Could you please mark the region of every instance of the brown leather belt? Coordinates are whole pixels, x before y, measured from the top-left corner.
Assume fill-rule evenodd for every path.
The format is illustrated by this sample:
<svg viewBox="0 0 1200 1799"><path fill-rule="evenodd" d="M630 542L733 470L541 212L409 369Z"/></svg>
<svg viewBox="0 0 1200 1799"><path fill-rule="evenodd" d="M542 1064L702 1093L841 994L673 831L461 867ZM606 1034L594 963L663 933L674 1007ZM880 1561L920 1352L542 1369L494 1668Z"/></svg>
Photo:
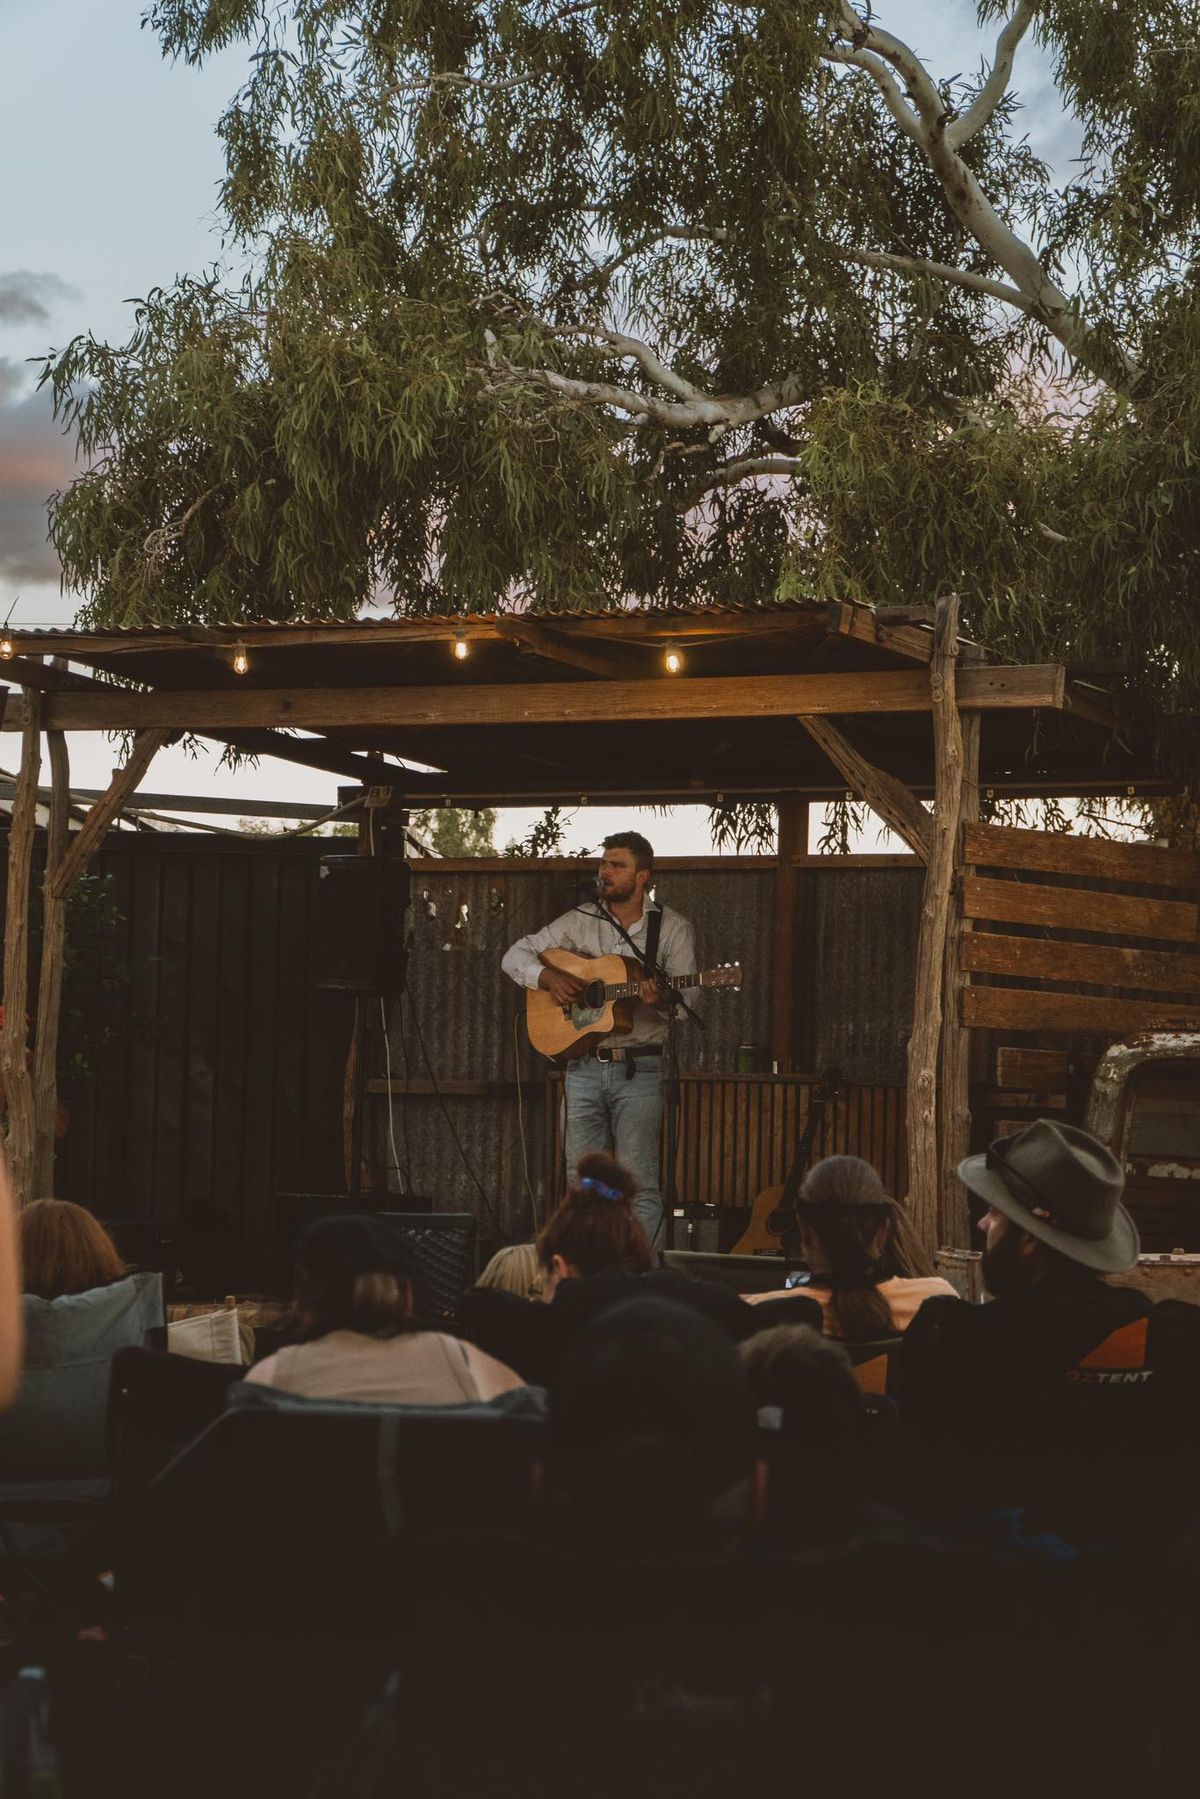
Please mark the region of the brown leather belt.
<svg viewBox="0 0 1200 1799"><path fill-rule="evenodd" d="M602 1044L594 1052L595 1059L605 1063L618 1063L632 1062L642 1058L661 1057L663 1050L661 1045L650 1044L625 1047L610 1047Z"/></svg>

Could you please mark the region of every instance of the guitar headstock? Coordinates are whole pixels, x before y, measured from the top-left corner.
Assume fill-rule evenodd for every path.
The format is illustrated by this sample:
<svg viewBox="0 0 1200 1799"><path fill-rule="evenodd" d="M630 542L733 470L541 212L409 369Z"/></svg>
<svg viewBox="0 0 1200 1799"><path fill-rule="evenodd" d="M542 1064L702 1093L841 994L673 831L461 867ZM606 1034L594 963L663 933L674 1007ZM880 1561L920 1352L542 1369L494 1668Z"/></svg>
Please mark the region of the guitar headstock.
<svg viewBox="0 0 1200 1799"><path fill-rule="evenodd" d="M712 987L740 989L743 983L743 970L741 965L735 963L702 972L700 976L700 987Z"/></svg>

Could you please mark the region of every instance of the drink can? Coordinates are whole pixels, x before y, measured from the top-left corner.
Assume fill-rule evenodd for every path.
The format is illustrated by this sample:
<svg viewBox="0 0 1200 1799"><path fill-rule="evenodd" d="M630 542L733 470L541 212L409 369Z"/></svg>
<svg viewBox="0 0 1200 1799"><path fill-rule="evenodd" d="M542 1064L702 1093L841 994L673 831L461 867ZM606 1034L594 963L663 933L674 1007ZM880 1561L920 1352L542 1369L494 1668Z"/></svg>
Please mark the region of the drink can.
<svg viewBox="0 0 1200 1799"><path fill-rule="evenodd" d="M736 1053L735 1068L737 1073L748 1073L757 1072L758 1064L757 1046L753 1044L743 1044L738 1046Z"/></svg>

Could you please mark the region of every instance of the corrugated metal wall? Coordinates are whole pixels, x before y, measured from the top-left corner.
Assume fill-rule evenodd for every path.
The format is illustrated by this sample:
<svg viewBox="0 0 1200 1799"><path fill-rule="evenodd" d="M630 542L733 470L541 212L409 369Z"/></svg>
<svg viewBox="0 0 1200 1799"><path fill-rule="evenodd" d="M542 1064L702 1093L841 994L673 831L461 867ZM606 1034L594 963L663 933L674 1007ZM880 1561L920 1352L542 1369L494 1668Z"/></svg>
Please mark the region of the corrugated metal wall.
<svg viewBox="0 0 1200 1799"><path fill-rule="evenodd" d="M904 1084L915 981L915 960L922 892L922 871L918 866L875 869L831 865L828 869L811 867L801 870L798 1006L808 1014L801 1039L807 1064L818 1072L832 1066L855 1082Z"/></svg>
<svg viewBox="0 0 1200 1799"><path fill-rule="evenodd" d="M471 1095L394 1090L390 1131L385 1100L377 1099L371 1122L373 1157L393 1187L433 1196L438 1208L479 1210L483 1232L527 1233L555 1190L553 1130L543 1064L524 1040L522 997L499 969L507 945L545 924L588 890L563 871L445 870L422 863L414 876L414 928L407 1003L391 1007L389 1036L393 1083L489 1082L496 1091ZM796 870L802 937L798 974L811 1070L836 1065L851 1083L901 1086L911 1013L920 874L905 868L842 868ZM706 1028L682 1027L682 1063L692 1074L732 1073L739 1044L768 1044L774 967L772 933L773 861L758 867L667 869L659 876L658 897L693 920L701 968L739 960L745 973L742 990L706 993L698 1003ZM524 1115L524 1153L515 1076L519 1067Z"/></svg>
<svg viewBox="0 0 1200 1799"><path fill-rule="evenodd" d="M552 1150L545 1066L525 1042L522 995L499 969L508 944L538 929L587 891L561 872L487 870L444 872L422 863L414 875L414 916L408 999L391 1007L389 1038L392 1082L473 1081L503 1084L491 1094L393 1092L390 1131L386 1101L379 1097L371 1121L373 1156L393 1187L433 1196L439 1208L483 1210L482 1228L527 1233L553 1185L546 1165ZM760 869L669 870L659 878L658 897L694 921L700 967L741 960L744 988L710 993L697 1003L705 1031L685 1025L687 1065L698 1071L732 1069L739 1043L766 1044L770 1016L772 863ZM516 1078L519 1067L524 1115L524 1153ZM371 1060L378 1073L382 1048Z"/></svg>
<svg viewBox="0 0 1200 1799"><path fill-rule="evenodd" d="M117 835L108 839L97 866L113 876L120 950L132 971L128 1027L105 1053L93 1082L76 1096L59 1161L59 1192L107 1216L151 1218L166 1230L196 1230L223 1251L230 1286L255 1286L274 1194L344 1191L342 1091L353 1002L314 988L316 864L334 846L313 839ZM432 1195L439 1208L477 1211L485 1237L526 1231L556 1183L545 1067L525 1042L520 995L499 970L503 949L571 905L578 891L572 871L507 868L503 863L466 870L416 867L408 999L388 1006L391 1075L427 1089L393 1096L391 1123L382 1093L368 1097L367 1141L375 1167L392 1188ZM851 1083L903 1083L921 878L915 870L832 867L797 869L797 999L808 1071L836 1064ZM733 1071L739 1044L768 1044L774 964L771 924L775 866L668 868L660 874L659 897L694 921L700 966L741 961L745 986L702 996L705 1033L685 1028L682 1060L692 1074L716 1076ZM368 1069L380 1086L386 1074L383 1032L372 1005ZM488 1083L485 1091L429 1091L437 1084ZM524 1113L524 1153L516 1080L519 1069Z"/></svg>

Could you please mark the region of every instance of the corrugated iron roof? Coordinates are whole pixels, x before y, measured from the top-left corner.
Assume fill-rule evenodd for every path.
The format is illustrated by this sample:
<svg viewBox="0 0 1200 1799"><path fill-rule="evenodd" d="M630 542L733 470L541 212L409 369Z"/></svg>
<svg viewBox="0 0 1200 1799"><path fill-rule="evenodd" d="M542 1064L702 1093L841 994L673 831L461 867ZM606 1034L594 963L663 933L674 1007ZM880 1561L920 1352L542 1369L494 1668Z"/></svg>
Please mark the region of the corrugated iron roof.
<svg viewBox="0 0 1200 1799"><path fill-rule="evenodd" d="M69 634L84 637L127 638L173 636L187 636L199 643L214 637L235 639L246 630L306 630L328 632L393 625L400 627L419 625L452 629L467 624L485 624L500 620L552 618L561 621L576 619L622 619L718 616L824 614L835 602L798 596L786 598L773 597L721 603L697 602L692 604L644 602L622 606L571 607L544 603L535 608L499 608L491 612L365 614L352 618L261 618L228 623L197 624L185 622L93 627L9 625L9 635L25 639L53 638ZM915 607L904 611L905 619L932 620L932 610Z"/></svg>

